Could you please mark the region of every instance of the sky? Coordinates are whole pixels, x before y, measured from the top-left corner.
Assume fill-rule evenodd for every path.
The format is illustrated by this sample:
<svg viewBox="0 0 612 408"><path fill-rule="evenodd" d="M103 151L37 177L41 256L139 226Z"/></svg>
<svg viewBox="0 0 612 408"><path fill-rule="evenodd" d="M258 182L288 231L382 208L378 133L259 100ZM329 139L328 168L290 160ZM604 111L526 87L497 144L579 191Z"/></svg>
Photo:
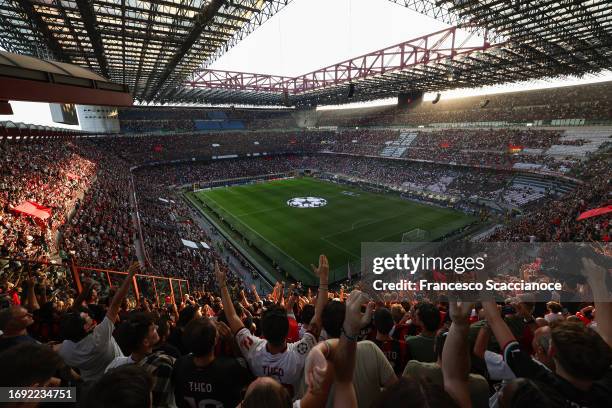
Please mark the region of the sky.
<svg viewBox="0 0 612 408"><path fill-rule="evenodd" d="M214 63L210 68L292 76L303 74L344 60L447 28L446 24L415 12L386 0L294 0L292 2Z"/></svg>
<svg viewBox="0 0 612 408"><path fill-rule="evenodd" d="M354 57L446 28L446 24L412 11L407 8L387 0L293 0L291 3L212 64L209 68L290 76L297 76ZM441 98L447 98L570 85L600 81L612 80L612 72L607 72L599 76L588 77L583 79L569 78L466 90L456 90L443 93ZM47 104L12 102L15 116L1 116L0 120L5 120L46 125L53 125ZM394 97L386 100L361 103L356 105L367 106L396 103ZM331 109L351 107L355 104L323 107L317 109ZM426 94L425 99L433 99L434 95ZM57 127L70 127L57 123Z"/></svg>

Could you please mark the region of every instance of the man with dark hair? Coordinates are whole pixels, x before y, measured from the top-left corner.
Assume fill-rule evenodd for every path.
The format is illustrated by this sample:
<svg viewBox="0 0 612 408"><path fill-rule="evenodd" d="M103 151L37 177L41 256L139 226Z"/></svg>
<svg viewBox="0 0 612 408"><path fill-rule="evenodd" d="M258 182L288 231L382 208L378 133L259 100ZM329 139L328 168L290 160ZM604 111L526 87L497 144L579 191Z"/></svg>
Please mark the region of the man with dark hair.
<svg viewBox="0 0 612 408"><path fill-rule="evenodd" d="M302 309L299 317L298 332L298 338L302 338L308 328L308 326L314 315L314 305L306 304Z"/></svg>
<svg viewBox="0 0 612 408"><path fill-rule="evenodd" d="M14 305L14 306L0 310L0 330L4 333L0 337L0 352L14 346L23 343L38 343L35 339L30 336L27 331L27 327L34 323L32 315L28 310L21 306Z"/></svg>
<svg viewBox="0 0 612 408"><path fill-rule="evenodd" d="M138 312L129 316L128 320L119 325L116 331L115 336L128 356L123 355L115 358L106 368L107 371L125 364L132 364L137 363L153 351L152 350L159 340L157 329L154 318L150 313Z"/></svg>
<svg viewBox="0 0 612 408"><path fill-rule="evenodd" d="M54 377L58 370L64 365L60 357L48 346L40 344L30 343L22 343L0 353L0 384L5 387L43 387L47 386L51 387L60 385L60 378Z"/></svg>
<svg viewBox="0 0 612 408"><path fill-rule="evenodd" d="M415 336L409 336L406 340L411 355L411 359L417 360L423 362L435 362L437 358L434 351L434 341L436 333L439 328L441 319L439 309L434 305L428 302L424 302L417 305L415 309L414 323L420 329L420 333Z"/></svg>
<svg viewBox="0 0 612 408"><path fill-rule="evenodd" d="M86 394L82 406L85 408L148 408L152 406L152 397L153 379L146 370L141 367L133 365L125 365L111 370L93 384Z"/></svg>
<svg viewBox="0 0 612 408"><path fill-rule="evenodd" d="M171 381L175 359L161 352L153 353L153 347L159 341L154 316L148 313L138 312L132 315L118 327L117 332L124 340L124 346L129 356L120 356L115 358L105 370L108 371L120 366L128 364L134 364L144 368L154 378L154 387L152 392L153 400L153 407L170 407L175 406L172 382Z"/></svg>
<svg viewBox="0 0 612 408"><path fill-rule="evenodd" d="M315 309L315 313L308 330L300 341L287 344L286 339L289 328L286 311L273 308L269 311L265 312L261 322L262 334L267 338L261 339L251 334L235 311L227 286L225 273L220 269L219 265L215 262L215 272L222 298L224 312L230 327L235 336L242 354L246 359L253 374L258 377L269 376L283 384L293 388L296 386L301 376L307 354L317 342L320 333L321 313L327 301L328 293L328 281L329 265L326 257L321 254L318 268L313 268L313 272L319 276L320 284Z"/></svg>
<svg viewBox="0 0 612 408"><path fill-rule="evenodd" d="M215 357L215 347L220 338L220 329L231 338L231 333L226 325L222 323L216 323L209 318L200 318L191 321L185 328L184 335L184 342L189 354L178 359L175 364L173 380L175 387L175 395L177 406L181 408L190 408L209 404L218 407L235 407L240 400L241 390L253 379L244 360L222 356Z"/></svg>
<svg viewBox="0 0 612 408"><path fill-rule="evenodd" d="M270 345L276 347L281 347L284 345L289 329L289 325L287 313L285 308L275 304L266 309L262 316L260 324L263 337L267 340Z"/></svg>
<svg viewBox="0 0 612 408"><path fill-rule="evenodd" d="M409 351L405 342L401 340L394 339L389 335L395 324L393 317L389 309L383 307L377 309L374 314L374 326L376 330L376 336L374 342L381 350L393 368L397 376L401 375L409 359Z"/></svg>
<svg viewBox="0 0 612 408"><path fill-rule="evenodd" d="M608 406L612 397L612 349L597 332L581 323L565 321L551 325L551 337L548 353L553 359L555 367L554 372L533 361L528 352L521 349L512 331L500 315L494 301L483 302L488 323L503 351L504 359L515 375L533 380L539 386L544 387L554 406L604 407ZM602 327L597 329L608 334L611 322L605 319L599 322ZM608 315L606 309L607 305L599 304L598 307Z"/></svg>
<svg viewBox="0 0 612 408"><path fill-rule="evenodd" d="M157 320L159 340L154 348L154 352L161 351L168 355L177 359L182 356L178 348L168 342L169 337L171 329L171 321L169 316L162 316Z"/></svg>
<svg viewBox="0 0 612 408"><path fill-rule="evenodd" d="M81 310L77 304L71 312L64 315L61 321L61 332L65 340L54 348L69 366L79 369L82 379L86 382L98 379L103 375L106 368L116 357L123 356L120 348L112 336L121 305L127 295L133 277L140 269L138 263L133 263L128 270L128 274L114 296L103 321L98 325L85 310Z"/></svg>
<svg viewBox="0 0 612 408"><path fill-rule="evenodd" d="M171 332L168 338L168 342L178 349L181 354L187 354L188 352L186 347L183 341L184 329L187 324L191 321L202 317L200 305L194 304L196 305L188 305L180 311L178 320L175 329L171 331Z"/></svg>
<svg viewBox="0 0 612 408"><path fill-rule="evenodd" d="M327 303L322 314L322 324L324 331L328 338L339 338L341 334L341 330L346 311L346 307L344 302L334 300Z"/></svg>

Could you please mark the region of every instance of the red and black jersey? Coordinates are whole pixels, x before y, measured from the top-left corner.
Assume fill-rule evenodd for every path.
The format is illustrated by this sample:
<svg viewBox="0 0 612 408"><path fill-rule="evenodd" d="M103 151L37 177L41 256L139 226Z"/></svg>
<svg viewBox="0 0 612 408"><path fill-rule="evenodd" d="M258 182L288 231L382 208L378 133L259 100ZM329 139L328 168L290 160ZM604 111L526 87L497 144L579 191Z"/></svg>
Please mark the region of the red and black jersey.
<svg viewBox="0 0 612 408"><path fill-rule="evenodd" d="M392 337L397 340L405 341L407 337L416 335L418 334L416 326L411 324L396 324L394 328Z"/></svg>
<svg viewBox="0 0 612 408"><path fill-rule="evenodd" d="M372 340L381 350L394 369L396 375L401 376L406 365L410 358L408 346L405 341L393 339L391 340Z"/></svg>

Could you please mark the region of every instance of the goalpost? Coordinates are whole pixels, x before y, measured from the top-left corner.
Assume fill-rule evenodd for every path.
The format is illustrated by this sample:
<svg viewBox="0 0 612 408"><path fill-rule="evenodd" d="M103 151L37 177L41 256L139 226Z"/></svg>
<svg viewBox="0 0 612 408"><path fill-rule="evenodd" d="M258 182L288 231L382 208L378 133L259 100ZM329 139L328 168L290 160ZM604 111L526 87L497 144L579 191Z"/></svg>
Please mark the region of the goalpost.
<svg viewBox="0 0 612 408"><path fill-rule="evenodd" d="M402 234L402 241L400 242L427 242L429 235L428 231L421 229L417 228Z"/></svg>

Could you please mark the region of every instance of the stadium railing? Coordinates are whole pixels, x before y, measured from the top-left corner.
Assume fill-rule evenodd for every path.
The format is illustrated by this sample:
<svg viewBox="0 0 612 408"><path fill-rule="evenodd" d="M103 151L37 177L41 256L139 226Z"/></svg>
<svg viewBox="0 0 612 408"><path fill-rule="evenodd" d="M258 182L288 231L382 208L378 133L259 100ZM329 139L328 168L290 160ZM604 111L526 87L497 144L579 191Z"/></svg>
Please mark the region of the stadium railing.
<svg viewBox="0 0 612 408"><path fill-rule="evenodd" d="M44 272L46 276L53 279L64 278L78 294L82 292L84 279L88 278L99 284L101 295L107 294L109 290L118 288L128 272L80 266L71 260L62 262L54 262L30 260L12 257L0 257L0 278L5 278L12 283L26 281L32 273ZM153 275L136 274L131 284L131 292L136 300L145 297L150 300L154 300L158 306L167 303L165 298L169 297L179 304L184 294L190 293L190 286L188 281L184 279L165 277Z"/></svg>
<svg viewBox="0 0 612 408"><path fill-rule="evenodd" d="M134 296L137 300L143 297L154 301L158 306L166 304L167 297L174 299L175 304L180 304L184 294L188 294L190 290L189 282L185 279L165 277L154 275L136 274L133 279L131 288ZM127 272L72 265L74 281L80 285L83 278L87 277L99 283L103 293L111 289L115 289L120 285L127 273Z"/></svg>

